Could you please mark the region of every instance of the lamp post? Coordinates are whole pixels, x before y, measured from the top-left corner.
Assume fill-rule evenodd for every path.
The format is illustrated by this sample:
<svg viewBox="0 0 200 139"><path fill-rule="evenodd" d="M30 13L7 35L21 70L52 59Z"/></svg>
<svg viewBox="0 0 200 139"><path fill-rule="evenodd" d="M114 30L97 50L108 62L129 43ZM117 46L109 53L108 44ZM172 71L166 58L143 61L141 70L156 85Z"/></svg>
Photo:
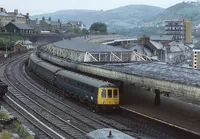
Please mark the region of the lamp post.
<svg viewBox="0 0 200 139"><path fill-rule="evenodd" d="M6 52L4 56L4 57L6 61L7 55L7 44L6 47Z"/></svg>

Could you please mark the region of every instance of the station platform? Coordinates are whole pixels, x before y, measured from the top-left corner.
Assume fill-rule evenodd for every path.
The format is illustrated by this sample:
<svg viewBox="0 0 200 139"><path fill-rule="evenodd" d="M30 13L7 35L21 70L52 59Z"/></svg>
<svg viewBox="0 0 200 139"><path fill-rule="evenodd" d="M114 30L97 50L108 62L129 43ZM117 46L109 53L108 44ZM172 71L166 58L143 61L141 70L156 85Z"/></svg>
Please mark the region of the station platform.
<svg viewBox="0 0 200 139"><path fill-rule="evenodd" d="M155 94L148 92L136 92L131 94L132 95L127 98L127 104L122 104L121 107L127 109L129 110L127 111L136 111L142 114L147 115L156 119L171 123L186 129L188 129L199 135L200 135L200 106L188 103L183 102L173 98L169 98L164 96L161 96L161 105L159 106L155 106L154 103Z"/></svg>

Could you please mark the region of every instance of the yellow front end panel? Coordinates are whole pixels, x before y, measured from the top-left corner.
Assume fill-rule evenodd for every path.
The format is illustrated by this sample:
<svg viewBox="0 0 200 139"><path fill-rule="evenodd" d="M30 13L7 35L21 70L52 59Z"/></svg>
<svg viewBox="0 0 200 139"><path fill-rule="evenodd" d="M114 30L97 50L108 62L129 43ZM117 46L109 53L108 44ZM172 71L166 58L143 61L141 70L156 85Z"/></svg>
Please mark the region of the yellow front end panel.
<svg viewBox="0 0 200 139"><path fill-rule="evenodd" d="M119 103L119 89L117 88L99 88L98 91L98 95L97 104L100 105L118 105ZM112 90L112 97L108 97L108 90ZM114 97L114 92L113 94L114 90L113 92L114 89L117 90L117 97ZM104 95L102 95L102 92L105 91L106 89L106 94Z"/></svg>

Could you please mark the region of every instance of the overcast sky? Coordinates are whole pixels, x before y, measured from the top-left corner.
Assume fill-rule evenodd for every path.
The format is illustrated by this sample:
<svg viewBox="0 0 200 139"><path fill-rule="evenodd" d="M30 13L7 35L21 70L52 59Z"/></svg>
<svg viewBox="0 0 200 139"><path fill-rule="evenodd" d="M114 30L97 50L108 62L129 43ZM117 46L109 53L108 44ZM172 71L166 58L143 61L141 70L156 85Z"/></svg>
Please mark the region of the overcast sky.
<svg viewBox="0 0 200 139"><path fill-rule="evenodd" d="M14 9L18 9L20 13L22 13L24 14L28 12L32 15L45 13L54 12L59 10L74 9L79 9L106 10L116 8L122 6L133 4L135 5L138 4L142 4L156 6L160 7L165 8L169 7L177 3L179 3L183 1L184 0L1 0L0 5L0 7L2 7L6 9L8 11L13 11Z"/></svg>

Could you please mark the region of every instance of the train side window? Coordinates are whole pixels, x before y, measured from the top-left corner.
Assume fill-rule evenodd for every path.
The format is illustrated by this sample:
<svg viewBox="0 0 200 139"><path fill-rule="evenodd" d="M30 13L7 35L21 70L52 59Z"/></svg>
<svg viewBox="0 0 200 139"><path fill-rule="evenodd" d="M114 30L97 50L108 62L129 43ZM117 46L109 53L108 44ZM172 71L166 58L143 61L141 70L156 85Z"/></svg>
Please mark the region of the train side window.
<svg viewBox="0 0 200 139"><path fill-rule="evenodd" d="M84 86L81 82L80 85L80 87L82 90Z"/></svg>
<svg viewBox="0 0 200 139"><path fill-rule="evenodd" d="M95 91L95 90L92 86L91 88L91 93L94 93Z"/></svg>
<svg viewBox="0 0 200 139"><path fill-rule="evenodd" d="M70 84L69 83L69 79L66 78L66 83Z"/></svg>
<svg viewBox="0 0 200 139"><path fill-rule="evenodd" d="M102 94L102 98L106 98L106 90L104 89L102 89L101 96Z"/></svg>
<svg viewBox="0 0 200 139"><path fill-rule="evenodd" d="M87 86L87 91L90 92L91 92L91 88L88 84Z"/></svg>
<svg viewBox="0 0 200 139"><path fill-rule="evenodd" d="M108 89L108 98L112 98L112 90L110 89Z"/></svg>
<svg viewBox="0 0 200 139"><path fill-rule="evenodd" d="M118 98L118 93L117 89L114 89L114 98Z"/></svg>

